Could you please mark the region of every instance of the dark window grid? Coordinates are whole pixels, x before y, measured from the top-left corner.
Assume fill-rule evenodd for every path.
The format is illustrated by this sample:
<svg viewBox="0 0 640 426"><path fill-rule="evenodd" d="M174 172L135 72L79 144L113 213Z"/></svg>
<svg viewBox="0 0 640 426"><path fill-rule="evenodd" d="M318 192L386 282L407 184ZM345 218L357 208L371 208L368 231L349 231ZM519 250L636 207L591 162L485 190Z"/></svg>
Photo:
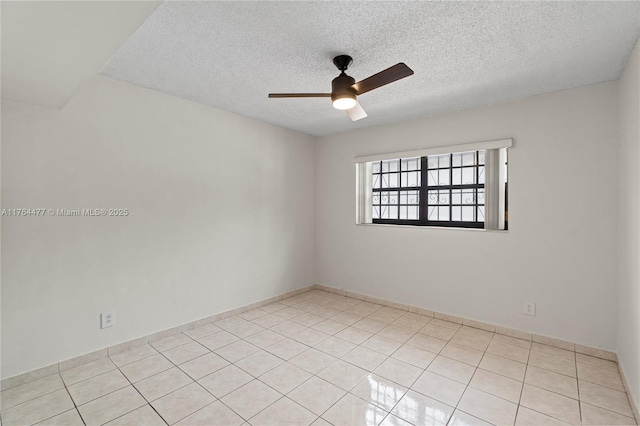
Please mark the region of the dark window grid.
<svg viewBox="0 0 640 426"><path fill-rule="evenodd" d="M474 166L467 166L438 168L428 169L427 173L434 172L445 171L449 170L449 183L453 182L453 176L455 171L463 169L474 169L475 175L475 183L479 182L480 177L481 173L480 168L486 167L483 165L478 165ZM434 185L440 187L445 187L450 185ZM477 185L475 184L457 184L460 185ZM460 173L461 178L463 173Z"/></svg>
<svg viewBox="0 0 640 426"><path fill-rule="evenodd" d="M403 174L414 173L420 174L421 170L404 170L397 172L389 172L373 173L372 176L374 176L374 183L377 176L380 187L378 188L372 188L375 189L388 189L407 188L407 186L403 186L402 183L403 178ZM393 186L383 187L383 176L390 176L395 174L397 177L398 186ZM387 178L387 182L391 182L391 180ZM415 186L416 188L419 186Z"/></svg>
<svg viewBox="0 0 640 426"><path fill-rule="evenodd" d="M378 203L373 205L378 207L378 213L382 217L383 207L397 207L398 217L400 216L400 207L420 207L421 203L420 202L419 187L409 187L405 188L378 188L374 189L374 197L377 192ZM418 192L418 202L412 203L400 203L401 199L400 192L404 192L407 191L411 191ZM393 197L397 198L397 202L392 203L388 202L384 203L382 199L384 197L380 194L384 192L396 192ZM420 219L414 220L413 219L410 221L416 221ZM407 196L408 199L412 196ZM387 198L391 198L389 195ZM402 220L398 218L397 220Z"/></svg>
<svg viewBox="0 0 640 426"><path fill-rule="evenodd" d="M389 207L419 207L419 204L401 204L399 205L395 203L391 204L380 204L375 206L375 207L380 206L384 208Z"/></svg>
<svg viewBox="0 0 640 426"><path fill-rule="evenodd" d="M480 207L484 207L486 206L483 204L427 204L427 210L432 213L434 209L442 207L444 208L449 207L449 221L454 222L462 222L459 220L453 220L453 207L461 207L460 215L462 216L462 207L472 208L474 213L474 217L473 222L484 222L479 220L480 212ZM427 222L442 222L442 220L429 220L427 216Z"/></svg>
<svg viewBox="0 0 640 426"><path fill-rule="evenodd" d="M461 221L453 221L453 207L461 206L474 207L474 216L473 223L478 222L479 211L478 207L485 204L477 204L478 196L478 188L484 188L484 184L478 184L479 173L479 169L482 165L479 164L479 153L477 150L474 154L474 165L467 165L453 166L453 159L454 153L450 154L449 163L451 167L435 168L428 169L428 171L435 170L449 170L449 185L428 185L428 177L425 183L427 183L426 190L427 194L426 201L426 215L423 220L428 224L439 224L444 222L461 223ZM475 184L468 184L452 185L454 169L475 168ZM454 189L473 189L476 203L470 204L452 204ZM449 207L449 221L429 220L429 207ZM433 190L449 192L449 203L445 204L431 204L429 201L428 192ZM426 157L424 164L428 166L428 157ZM438 197L438 202L441 200Z"/></svg>
<svg viewBox="0 0 640 426"><path fill-rule="evenodd" d="M485 207L484 203L478 203L478 189L484 189L484 184L439 185L435 186L428 186L428 172L434 170L449 170L449 183L453 182L453 171L464 168L475 168L475 181L479 182L480 167L484 167L484 162L479 163L479 152L475 151L475 165L468 165L453 166L453 154L449 154L449 167L428 168L428 157L420 157L421 169L402 170L402 161L398 161L399 167L398 171L382 172L382 162L380 162L380 172L372 175L378 175L382 186L382 175L398 174L399 187L373 188L373 192L379 192L419 191L419 200L426 200L426 202L420 202L416 204L400 204L400 199L398 195L398 203L382 203L382 196L379 195L378 212L382 215L382 207L398 206L398 216L401 207L419 207L419 220L405 219L374 219L374 223L434 225L438 226L482 228L485 222L478 221L479 207ZM450 203L453 197L452 190L474 189L475 203L459 204L429 204L428 191L449 191L449 197ZM453 221L453 207L474 207L474 221ZM402 187L402 172L414 171L421 171L421 185L412 187ZM429 207L442 207L449 207L449 221L440 221L428 220L428 213Z"/></svg>
<svg viewBox="0 0 640 426"><path fill-rule="evenodd" d="M397 206L398 217L400 214L400 207L412 207L419 206L421 203L405 204L400 202L400 192L411 191L419 192L421 186L403 187L402 184L402 173L415 172L422 173L422 167L416 168L403 169L403 161L398 160L398 171L383 171L382 164L382 160L379 167L380 171L379 173L373 173L374 177L376 174L379 178L380 188L373 188L373 192L378 194L379 201L377 205L378 209L378 213L381 217L383 207ZM391 175L393 174L397 175L398 186L394 187L382 187L383 179L383 175ZM382 196L379 194L383 192L398 192L397 199L398 199L396 203L382 203ZM420 195L418 195L418 200L420 200ZM394 220L401 220L399 219L391 219Z"/></svg>
<svg viewBox="0 0 640 426"><path fill-rule="evenodd" d="M433 167L428 166L428 159L427 164L426 170L446 170L452 168L456 169L470 167L478 167L485 166L485 161L480 161L479 157L479 153L477 150L475 153L476 159L474 160L476 164L467 164L453 165L453 154L449 154L450 156L449 162L449 166L439 167L439 162L438 165Z"/></svg>
<svg viewBox="0 0 640 426"><path fill-rule="evenodd" d="M479 164L477 165L466 165L462 166L442 167L438 167L428 168L428 171L445 170L453 169L472 168L482 167L485 165L483 164ZM395 172L390 172L393 173L397 173ZM386 173L388 172L383 172Z"/></svg>

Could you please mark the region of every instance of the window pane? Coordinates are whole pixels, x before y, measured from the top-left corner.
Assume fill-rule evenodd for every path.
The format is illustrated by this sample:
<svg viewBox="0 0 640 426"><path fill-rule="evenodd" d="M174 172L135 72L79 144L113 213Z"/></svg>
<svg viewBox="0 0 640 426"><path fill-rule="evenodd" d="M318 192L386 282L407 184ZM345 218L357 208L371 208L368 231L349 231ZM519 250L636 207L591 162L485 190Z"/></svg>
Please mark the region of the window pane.
<svg viewBox="0 0 640 426"><path fill-rule="evenodd" d="M456 168L452 170L453 179L452 184L453 185L461 185L462 183L462 169L460 168Z"/></svg>
<svg viewBox="0 0 640 426"><path fill-rule="evenodd" d="M449 205L450 203L450 195L449 190L442 190L440 191L439 192L439 197L438 204L443 205Z"/></svg>
<svg viewBox="0 0 640 426"><path fill-rule="evenodd" d="M380 188L381 180L381 175L377 174L376 174L374 175L373 176L373 182L372 187L375 188Z"/></svg>
<svg viewBox="0 0 640 426"><path fill-rule="evenodd" d="M437 186L438 184L438 171L436 170L429 170L428 173L428 186Z"/></svg>
<svg viewBox="0 0 640 426"><path fill-rule="evenodd" d="M485 172L485 168L484 166L480 166L478 169L478 183L483 184L485 183L485 175L484 170Z"/></svg>
<svg viewBox="0 0 640 426"><path fill-rule="evenodd" d="M372 208L372 218L375 219L379 219L380 217L380 213L379 208L377 205L373 205Z"/></svg>
<svg viewBox="0 0 640 426"><path fill-rule="evenodd" d="M398 166L399 160L395 159L397 160L390 160L382 161L382 172L397 171L398 171Z"/></svg>
<svg viewBox="0 0 640 426"><path fill-rule="evenodd" d="M476 152L466 152L462 154L462 165L465 166L475 165L476 163Z"/></svg>
<svg viewBox="0 0 640 426"><path fill-rule="evenodd" d="M429 207L428 212L428 219L429 221L433 221L437 220L437 207Z"/></svg>
<svg viewBox="0 0 640 426"><path fill-rule="evenodd" d="M391 204L395 205L398 204L399 192L397 191L389 191L388 194L388 200L386 204ZM384 200L383 203L384 205Z"/></svg>
<svg viewBox="0 0 640 426"><path fill-rule="evenodd" d="M448 169L444 169L446 170L439 170L438 185L442 186L443 185L449 185L450 183L450 173Z"/></svg>
<svg viewBox="0 0 640 426"><path fill-rule="evenodd" d="M407 219L407 206L400 206L400 214L399 218L402 219Z"/></svg>
<svg viewBox="0 0 640 426"><path fill-rule="evenodd" d="M399 174L397 173L386 173L388 174L383 174L381 175L382 183L382 188L395 188L399 187Z"/></svg>
<svg viewBox="0 0 640 426"><path fill-rule="evenodd" d="M388 176L388 184L390 188L395 188L399 187L399 173L390 173Z"/></svg>
<svg viewBox="0 0 640 426"><path fill-rule="evenodd" d="M480 204L485 204L485 192L484 188L479 188L477 191L477 203ZM483 218L484 220L484 217Z"/></svg>
<svg viewBox="0 0 640 426"><path fill-rule="evenodd" d="M389 196L388 192L384 191L382 191L381 193L380 191L381 203L381 204L386 205L384 204L389 204L388 199L389 201Z"/></svg>
<svg viewBox="0 0 640 426"><path fill-rule="evenodd" d="M431 190L429 191L428 192L428 205L437 205L438 203L438 191L436 190Z"/></svg>
<svg viewBox="0 0 640 426"><path fill-rule="evenodd" d="M449 214L450 212L449 207L438 207L438 220L441 221L449 221L450 219Z"/></svg>
<svg viewBox="0 0 640 426"><path fill-rule="evenodd" d="M462 164L462 153L455 153L453 154L452 155L452 166L457 167L461 166Z"/></svg>
<svg viewBox="0 0 640 426"><path fill-rule="evenodd" d="M420 158L410 158L408 159L402 159L401 162L402 171L409 171L420 170Z"/></svg>
<svg viewBox="0 0 640 426"><path fill-rule="evenodd" d="M391 219L398 219L398 206L394 206L396 205L392 206L388 206L388 218Z"/></svg>
<svg viewBox="0 0 640 426"><path fill-rule="evenodd" d="M463 206L462 209L462 221L470 222L474 221L474 213L475 207L467 206Z"/></svg>
<svg viewBox="0 0 640 426"><path fill-rule="evenodd" d="M379 161L375 161L377 162L372 162L372 172L375 173L379 173L380 171L381 166L381 162Z"/></svg>
<svg viewBox="0 0 640 426"><path fill-rule="evenodd" d="M464 189L466 190L462 190L462 204L475 204L475 193L473 189Z"/></svg>
<svg viewBox="0 0 640 426"><path fill-rule="evenodd" d="M372 198L372 204L375 205L379 204L380 202L380 193L376 192L374 192Z"/></svg>
<svg viewBox="0 0 640 426"><path fill-rule="evenodd" d="M412 187L419 186L420 184L420 172L416 171L414 172L410 172L406 174L406 181L403 177L403 185L406 186Z"/></svg>
<svg viewBox="0 0 640 426"><path fill-rule="evenodd" d="M417 206L412 206L408 207L408 219L413 220L418 220L419 218L419 207Z"/></svg>
<svg viewBox="0 0 640 426"><path fill-rule="evenodd" d="M399 209L399 219L404 220L418 220L419 209L418 206L400 206Z"/></svg>
<svg viewBox="0 0 640 426"><path fill-rule="evenodd" d="M463 184L474 184L476 179L475 172L476 174L476 168L474 167L465 167L467 168L462 168L462 180Z"/></svg>
<svg viewBox="0 0 640 426"><path fill-rule="evenodd" d="M458 205L462 203L462 190L458 189L454 189L453 191L452 189L452 204L458 204Z"/></svg>
<svg viewBox="0 0 640 426"><path fill-rule="evenodd" d="M438 163L440 168L449 168L450 166L450 154L448 154L444 155L438 156Z"/></svg>
<svg viewBox="0 0 640 426"><path fill-rule="evenodd" d="M484 165L485 163L485 152L487 151L481 150L478 154L478 164Z"/></svg>
<svg viewBox="0 0 640 426"><path fill-rule="evenodd" d="M418 204L419 192L417 191L401 191L400 194L400 204Z"/></svg>
<svg viewBox="0 0 640 426"><path fill-rule="evenodd" d="M478 221L484 222L485 218L485 207L483 206L479 206L478 209Z"/></svg>
<svg viewBox="0 0 640 426"><path fill-rule="evenodd" d="M428 156L427 159L427 163L428 169L436 169L439 167L438 162L439 156Z"/></svg>
<svg viewBox="0 0 640 426"><path fill-rule="evenodd" d="M452 207L452 221L461 221L461 207L457 206L453 206L455 207Z"/></svg>

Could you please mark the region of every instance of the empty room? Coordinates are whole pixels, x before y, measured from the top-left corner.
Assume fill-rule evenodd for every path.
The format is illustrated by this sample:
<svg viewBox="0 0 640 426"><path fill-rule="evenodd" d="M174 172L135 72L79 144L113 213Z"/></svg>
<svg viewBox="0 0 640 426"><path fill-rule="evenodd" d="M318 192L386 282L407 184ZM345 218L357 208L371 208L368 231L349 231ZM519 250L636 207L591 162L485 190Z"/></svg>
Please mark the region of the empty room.
<svg viewBox="0 0 640 426"><path fill-rule="evenodd" d="M1 1L1 158L0 425L453 426L638 425L640 413L640 2L292 1Z"/></svg>

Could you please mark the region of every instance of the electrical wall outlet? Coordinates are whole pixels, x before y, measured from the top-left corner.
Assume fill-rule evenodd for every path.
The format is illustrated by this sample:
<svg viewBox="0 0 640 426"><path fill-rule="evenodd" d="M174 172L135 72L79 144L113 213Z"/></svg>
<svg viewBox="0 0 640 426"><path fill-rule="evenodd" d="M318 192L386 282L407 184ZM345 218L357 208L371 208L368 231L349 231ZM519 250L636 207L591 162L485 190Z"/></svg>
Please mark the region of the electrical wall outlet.
<svg viewBox="0 0 640 426"><path fill-rule="evenodd" d="M535 316L536 314L536 306L535 302L525 302L524 309L524 314L527 315Z"/></svg>
<svg viewBox="0 0 640 426"><path fill-rule="evenodd" d="M115 324L115 316L113 311L109 312L101 313L101 327L102 329L106 328L111 327Z"/></svg>

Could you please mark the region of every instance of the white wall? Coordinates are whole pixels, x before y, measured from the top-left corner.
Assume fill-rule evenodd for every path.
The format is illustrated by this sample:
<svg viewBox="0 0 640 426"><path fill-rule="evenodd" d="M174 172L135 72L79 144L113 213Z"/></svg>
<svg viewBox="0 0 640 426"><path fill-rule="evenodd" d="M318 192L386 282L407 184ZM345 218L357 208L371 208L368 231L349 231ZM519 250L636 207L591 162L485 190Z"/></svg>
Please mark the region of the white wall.
<svg viewBox="0 0 640 426"><path fill-rule="evenodd" d="M319 139L316 148L316 274L318 283L439 311L615 351L617 297L615 288L617 224L617 84L612 82L538 96L514 102L469 110L439 117L361 130ZM355 171L351 160L355 156L496 139L514 138L514 148L509 150L509 231L505 233L480 231L367 225L355 225ZM528 299L537 302L537 317L523 316L523 305Z"/></svg>
<svg viewBox="0 0 640 426"><path fill-rule="evenodd" d="M640 84L640 44L638 42L619 84L619 108L620 128L619 171L619 259L618 282L619 305L618 326L618 358L629 384L630 397L635 401L636 407L640 407L640 272L639 268L640 256Z"/></svg>
<svg viewBox="0 0 640 426"><path fill-rule="evenodd" d="M90 85L59 112L8 102L2 104L2 208L129 208L129 217L2 217L2 377L7 377L55 362L312 284L314 276L314 141L312 137L98 76ZM98 329L100 311L115 310L116 326L108 329Z"/></svg>

